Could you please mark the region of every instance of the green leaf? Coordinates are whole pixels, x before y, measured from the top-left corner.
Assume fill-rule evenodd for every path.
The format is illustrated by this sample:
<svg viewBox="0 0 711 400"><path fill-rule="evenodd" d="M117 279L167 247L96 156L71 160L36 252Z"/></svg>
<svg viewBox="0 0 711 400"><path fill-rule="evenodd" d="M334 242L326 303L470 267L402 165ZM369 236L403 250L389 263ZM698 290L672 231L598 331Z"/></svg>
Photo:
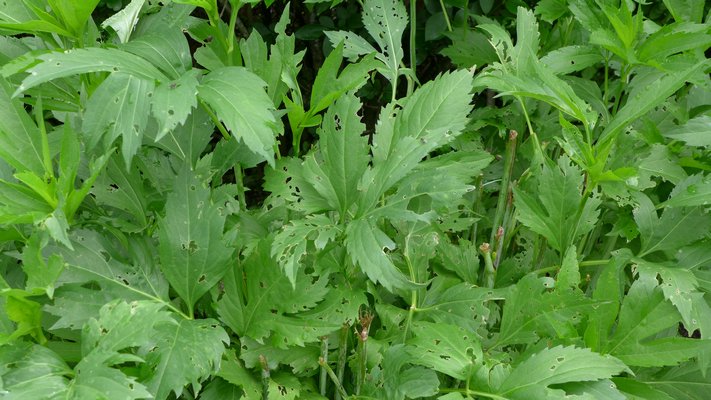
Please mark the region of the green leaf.
<svg viewBox="0 0 711 400"><path fill-rule="evenodd" d="M533 274L529 274L517 282L513 288L505 295L506 301L501 318L501 322L498 335L495 339L495 346L502 346L521 343L534 343L542 337L553 337L565 339L576 339L579 335L577 327L587 314L591 312L599 304L585 297L581 291L576 291L566 287L557 288L551 292L547 291L553 284L552 280L538 277Z"/></svg>
<svg viewBox="0 0 711 400"><path fill-rule="evenodd" d="M480 342L476 336L460 327L446 324L435 324L421 321L412 324L413 338L407 341L407 351L413 358L411 362L431 368L459 380L466 380L474 366L483 362L483 355Z"/></svg>
<svg viewBox="0 0 711 400"><path fill-rule="evenodd" d="M180 76L176 81L165 82L156 87L151 104L152 115L158 120L160 127L154 140L158 141L171 131L180 125L183 125L193 110L197 105L197 99L196 94L199 83L197 79L199 72L194 69Z"/></svg>
<svg viewBox="0 0 711 400"><path fill-rule="evenodd" d="M708 61L702 61L683 70L667 74L636 92L618 112L606 127L598 139L599 145L611 141L624 129L629 125L654 108L658 106L666 99L673 94L695 75L708 67Z"/></svg>
<svg viewBox="0 0 711 400"><path fill-rule="evenodd" d="M381 53L376 56L385 64L385 68L387 72L385 76L393 86L394 91L399 73L399 70L404 54L402 47L402 36L407 26L408 22L407 13L405 7L401 2L394 0L366 0L363 5L363 24L370 35L376 42L381 50Z"/></svg>
<svg viewBox="0 0 711 400"><path fill-rule="evenodd" d="M98 205L108 208L113 212L121 213L118 219L125 230L134 230L139 231L148 226L150 213L148 209L148 204L151 199L149 189L143 181L139 167L134 164L127 168L122 160L113 157L108 161L106 170L99 175L91 191Z"/></svg>
<svg viewBox="0 0 711 400"><path fill-rule="evenodd" d="M379 161L386 155L394 155L394 147L403 137L410 137L429 141L433 140L441 144L459 135L466 125L468 115L472 109L470 104L472 85L472 72L467 70L461 70L443 74L423 85L410 96L403 100L404 104L395 119L393 127L393 134L389 140L378 140L375 159Z"/></svg>
<svg viewBox="0 0 711 400"><path fill-rule="evenodd" d="M63 52L53 52L37 56L39 63L28 70L29 74L22 82L13 95L16 96L33 87L49 81L74 75L96 72L119 72L131 76L138 80L157 81L167 81L165 76L149 62L137 56L121 50L108 48L89 47L91 48L74 49Z"/></svg>
<svg viewBox="0 0 711 400"><path fill-rule="evenodd" d="M573 245L566 250L559 272L557 276L556 288L575 288L577 289L581 279L577 257L577 250L575 245Z"/></svg>
<svg viewBox="0 0 711 400"><path fill-rule="evenodd" d="M74 33L76 37L80 37L83 33L88 20L99 2L99 0L49 0L48 2L53 10L61 19L68 28Z"/></svg>
<svg viewBox="0 0 711 400"><path fill-rule="evenodd" d="M598 215L597 207L602 203L597 197L582 198L581 191L584 177L581 172L576 166L572 165L566 156L561 156L558 162L558 166L554 167L544 164L543 169L535 179L536 185L528 188L514 187L515 202L517 209L516 216L524 225L547 238L549 244L555 249L562 253L580 236L592 230L597 221Z"/></svg>
<svg viewBox="0 0 711 400"><path fill-rule="evenodd" d="M325 33L331 43L332 47L336 47L343 41L343 56L347 58L354 63L359 56L371 54L378 51L364 38L354 33L345 31L325 31Z"/></svg>
<svg viewBox="0 0 711 400"><path fill-rule="evenodd" d="M649 198L640 194L637 198L639 206L632 211L640 233L641 246L638 256L642 257L658 251L674 251L705 236L711 223L711 216L704 212L702 207L686 208L666 208L659 218L654 206Z"/></svg>
<svg viewBox="0 0 711 400"><path fill-rule="evenodd" d="M704 206L708 205L711 200L711 179L708 175L698 174L689 177L685 180L677 185L670 195L669 199L660 205L666 207L691 207Z"/></svg>
<svg viewBox="0 0 711 400"><path fill-rule="evenodd" d="M26 290L31 292L37 289L47 294L49 298L53 298L55 281L57 280L63 268L63 259L57 254L51 254L46 261L42 253L43 248L46 243L42 243L43 239L42 234L35 234L29 238L22 254L22 267L27 277Z"/></svg>
<svg viewBox="0 0 711 400"><path fill-rule="evenodd" d="M347 250L354 264L358 265L371 281L381 284L386 289L391 291L395 288L411 288L416 287L393 263L385 251L395 249L395 244L383 231L378 228L372 219L357 219L352 221L347 225L345 242Z"/></svg>
<svg viewBox="0 0 711 400"><path fill-rule="evenodd" d="M278 348L284 348L288 345L302 346L306 343L319 341L319 337L340 329L346 320L355 320L360 305L364 300L363 295L352 291L326 288L326 279L316 279L300 270L296 278L296 284L294 288L286 275L282 273L275 260L270 257L270 243L262 241L255 250L242 264L244 269L240 275L231 270L225 278L225 294L218 303L217 310L222 319L231 329L242 337L246 336L260 343L264 343L264 339L268 337L271 345Z"/></svg>
<svg viewBox="0 0 711 400"><path fill-rule="evenodd" d="M134 76L122 73L114 73L109 76L96 90L91 97L84 116L82 130L88 137L87 145L91 148L95 147L99 141L103 141L104 149L109 149L115 140L121 135L122 141L122 154L126 165L130 166L133 157L142 143L143 134L148 122L149 114L145 111L150 109L150 100L154 87L153 81L141 79Z"/></svg>
<svg viewBox="0 0 711 400"><path fill-rule="evenodd" d="M571 45L573 46L562 47L550 52L539 60L549 68L551 72L557 75L569 74L575 72L583 70L604 61L599 49L590 45Z"/></svg>
<svg viewBox="0 0 711 400"><path fill-rule="evenodd" d="M190 49L187 39L179 26L171 27L162 23L153 23L150 31L124 44L121 49L136 55L150 62L159 69L171 79L178 79L191 69L192 65L192 61L190 57ZM195 95L194 89L192 94Z"/></svg>
<svg viewBox="0 0 711 400"><path fill-rule="evenodd" d="M490 311L486 304L490 301L504 299L502 290L494 290L475 286L468 283L459 283L450 287L442 287L440 278L435 278L426 296L418 307L418 311L435 322L459 326L471 332L476 332L480 327L485 325L490 315Z"/></svg>
<svg viewBox="0 0 711 400"><path fill-rule="evenodd" d="M125 7L102 22L101 27L105 29L110 26L116 33L121 43L125 43L129 41L130 36L134 30L139 19L139 15L146 1L147 0L131 0L131 2Z"/></svg>
<svg viewBox="0 0 711 400"><path fill-rule="evenodd" d="M680 22L684 21L700 23L704 17L704 6L705 2L702 0L663 0L664 4L676 21Z"/></svg>
<svg viewBox="0 0 711 400"><path fill-rule="evenodd" d="M330 53L322 65L319 69L314 81L310 98L310 114L312 115L327 108L337 99L347 92L357 90L366 83L370 72L378 66L381 62L376 61L374 55L370 55L366 56L357 63L348 63L341 72L340 69L343 59L343 46L339 45Z"/></svg>
<svg viewBox="0 0 711 400"><path fill-rule="evenodd" d="M511 399L547 398L548 386L570 382L591 381L606 379L623 372L631 372L623 362L611 356L598 354L583 348L557 346L552 348L545 348L539 352L532 354L514 368L497 389L496 393Z"/></svg>
<svg viewBox="0 0 711 400"><path fill-rule="evenodd" d="M0 158L18 171L28 171L43 176L45 171L42 147L42 137L40 131L24 109L21 101L11 98L12 86L5 78L0 77Z"/></svg>
<svg viewBox="0 0 711 400"><path fill-rule="evenodd" d="M191 316L195 302L219 281L229 268L234 250L227 245L223 235L225 216L213 202L210 189L206 184L207 176L184 167L176 178L172 191L167 197L165 218L160 222L159 239L159 249L162 272L175 290L186 303Z"/></svg>
<svg viewBox="0 0 711 400"><path fill-rule="evenodd" d="M619 315L619 321L615 330L604 344L600 352L612 354L630 366L656 367L658 366L675 365L699 354L702 348L709 345L703 340L697 340L663 335L657 335L671 328L677 326L681 318L673 305L664 299L664 295L655 277L647 275L640 275L630 288L622 304Z"/></svg>
<svg viewBox="0 0 711 400"><path fill-rule="evenodd" d="M662 131L662 135L671 139L684 141L689 146L701 146L706 147L711 146L711 135L708 133L711 129L711 115L702 114L688 120L685 124L666 130Z"/></svg>
<svg viewBox="0 0 711 400"><path fill-rule="evenodd" d="M411 358L407 351L407 347L401 344L396 344L386 349L383 355L382 367L384 382L384 387L387 399L400 400L407 398L416 398L432 396L436 395L439 390L439 381L435 372L421 367L408 367L407 365Z"/></svg>
<svg viewBox="0 0 711 400"><path fill-rule="evenodd" d="M229 344L229 337L217 321L211 319L197 320L183 320L178 322L172 321L156 326L155 341L148 349L145 357L150 373L147 380L143 382L156 399L165 400L173 391L178 398L183 393L183 387L190 384L195 388L200 387L200 382L218 372L223 352L225 348L225 344Z"/></svg>
<svg viewBox="0 0 711 400"><path fill-rule="evenodd" d="M3 289L0 294L5 299L4 310L10 320L16 323L16 328L14 332L9 335L0 334L0 347L12 342L26 335L30 335L37 341L41 343L47 342L43 332L41 322L42 315L40 303L27 299L31 294L19 289Z"/></svg>
<svg viewBox="0 0 711 400"><path fill-rule="evenodd" d="M17 399L23 399L58 398L52 396L66 391L68 382L67 378L72 372L60 356L44 346L20 341L4 346L0 354L0 376L2 380L6 398Z"/></svg>
<svg viewBox="0 0 711 400"><path fill-rule="evenodd" d="M302 258L308 254L308 245L313 240L316 250L322 250L330 241L334 240L339 230L331 220L324 215L309 215L305 219L292 221L276 234L272 247L271 254L279 263L290 282L295 286L297 274L302 264Z"/></svg>
<svg viewBox="0 0 711 400"><path fill-rule="evenodd" d="M267 85L257 76L242 67L226 67L212 72L205 77L199 87L199 97L214 109L217 115L236 138L242 141L251 151L262 156L270 165L274 165L274 147L276 143L275 137L278 132L278 124L273 112L275 106L263 88Z"/></svg>
<svg viewBox="0 0 711 400"><path fill-rule="evenodd" d="M661 286L665 299L670 301L676 308L682 318L687 331L692 332L698 329L703 339L711 338L711 310L702 293L698 291L699 283L692 271L680 268L679 266L665 263L654 263L639 259L634 259L637 271L640 275L655 278L660 277L662 281Z"/></svg>
<svg viewBox="0 0 711 400"><path fill-rule="evenodd" d="M320 139L319 146L320 154L323 159L323 168L331 188L330 192L335 196L335 204L332 204L343 218L350 207L357 199L359 195L358 184L369 162L368 145L368 137L362 136L365 126L360 120L358 113L361 107L360 101L351 93L339 98L328 110L324 117L323 123L318 132Z"/></svg>
<svg viewBox="0 0 711 400"><path fill-rule="evenodd" d="M112 368L113 365L128 361L143 361L133 354L121 352L130 348L142 346L154 342L155 326L171 320L169 313L161 310L163 305L150 301L140 301L128 303L124 301L116 300L102 307L99 318L89 320L82 332L82 353L84 357L75 368L76 377L69 390L77 398L145 399L153 397L143 385L138 383L134 377L129 377L118 369Z"/></svg>
<svg viewBox="0 0 711 400"><path fill-rule="evenodd" d="M168 151L182 160L189 162L192 166L196 166L197 162L210 141L214 127L207 113L202 108L198 108L190 112L181 124L172 129L165 131L165 135L159 139L156 136L156 145ZM235 151L245 148L233 140L229 141L220 141L217 146L223 147L234 146ZM229 162L229 167L233 167L235 158L231 157L225 162ZM217 154L222 154L217 148L213 154L213 162L217 158ZM159 86L154 97L159 96L160 86ZM157 102L152 105L155 113ZM177 115L173 113L173 118ZM155 132L157 134L163 131ZM145 134L150 134L150 131Z"/></svg>
<svg viewBox="0 0 711 400"><path fill-rule="evenodd" d="M680 366L672 368L655 376L645 380L649 386L657 390L667 393L673 400L704 400L711 388L711 384L708 380L707 375L694 364L685 364Z"/></svg>

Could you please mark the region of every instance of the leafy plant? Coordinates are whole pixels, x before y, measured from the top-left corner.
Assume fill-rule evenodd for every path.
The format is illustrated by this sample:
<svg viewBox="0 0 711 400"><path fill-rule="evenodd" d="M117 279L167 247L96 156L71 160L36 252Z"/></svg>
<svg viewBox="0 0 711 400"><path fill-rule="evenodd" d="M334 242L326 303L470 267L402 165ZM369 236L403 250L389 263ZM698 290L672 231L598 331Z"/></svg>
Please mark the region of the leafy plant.
<svg viewBox="0 0 711 400"><path fill-rule="evenodd" d="M709 390L711 322L709 227L709 82L711 34L704 2L637 3L600 0L540 1L532 11L516 1L493 2L368 0L363 2L317 1L291 4L211 0L127 1L23 0L0 5L0 399L358 399L705 399Z"/></svg>

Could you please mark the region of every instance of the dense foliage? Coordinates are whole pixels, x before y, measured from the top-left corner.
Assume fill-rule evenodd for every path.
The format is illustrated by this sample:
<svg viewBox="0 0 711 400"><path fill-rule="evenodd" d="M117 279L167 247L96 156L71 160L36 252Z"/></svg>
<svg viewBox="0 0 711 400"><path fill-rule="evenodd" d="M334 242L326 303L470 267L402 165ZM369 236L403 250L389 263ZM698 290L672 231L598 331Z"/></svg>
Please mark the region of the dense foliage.
<svg viewBox="0 0 711 400"><path fill-rule="evenodd" d="M529 5L520 0L391 0L278 2L273 0L0 0L0 398L5 399L402 399L707 399L711 390L711 238L711 64L705 54L711 44L708 4L702 0L545 0Z"/></svg>

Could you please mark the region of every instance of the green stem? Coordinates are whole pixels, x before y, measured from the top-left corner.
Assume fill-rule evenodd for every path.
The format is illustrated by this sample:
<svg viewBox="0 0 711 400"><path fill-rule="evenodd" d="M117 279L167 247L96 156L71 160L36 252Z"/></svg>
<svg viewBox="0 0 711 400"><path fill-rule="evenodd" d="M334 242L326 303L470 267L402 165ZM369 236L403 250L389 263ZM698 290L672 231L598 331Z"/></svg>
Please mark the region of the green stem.
<svg viewBox="0 0 711 400"><path fill-rule="evenodd" d="M411 296L410 305L406 322L403 331L403 343L407 340L407 336L409 332L409 328L413 319L414 313L417 308L417 300L418 298L417 289L413 289L411 292ZM416 274L409 255L409 243L407 240L404 251L404 256L409 273L411 282L417 282Z"/></svg>
<svg viewBox="0 0 711 400"><path fill-rule="evenodd" d="M235 177L237 189L237 195L241 210L245 211L247 210L245 190L243 179L243 171L242 166L238 161L234 167Z"/></svg>
<svg viewBox="0 0 711 400"><path fill-rule="evenodd" d="M241 2L238 1L235 6L231 8L231 12L229 26L229 35L227 43L227 53L230 60L232 59L232 54L234 50L234 42L235 34L234 34L238 13L238 12L241 7Z"/></svg>
<svg viewBox="0 0 711 400"><path fill-rule="evenodd" d="M328 366L328 336L322 337L321 350L321 356L319 360L319 364L321 365L320 378L320 392L321 396L326 396L328 378L328 374L327 370Z"/></svg>
<svg viewBox="0 0 711 400"><path fill-rule="evenodd" d="M529 134L534 143L534 153L535 151L534 161L538 161L542 164L545 160L543 151L542 147L534 130L531 123L530 118L523 100L521 97L517 96L517 100L518 100L523 112L524 116L529 132ZM539 160L535 160L535 158L539 158Z"/></svg>
<svg viewBox="0 0 711 400"><path fill-rule="evenodd" d="M478 396L485 397L490 399L499 400L508 400L509 398L486 392L482 392L469 389L451 388L446 388L438 390L441 393L461 393L470 396Z"/></svg>
<svg viewBox="0 0 711 400"><path fill-rule="evenodd" d="M201 106L207 113L210 118L221 134L222 134L223 138L228 140L232 137L224 126L220 121L216 115L203 101L199 99L199 102Z"/></svg>
<svg viewBox="0 0 711 400"><path fill-rule="evenodd" d="M356 395L359 395L362 387L365 381L366 370L367 350L367 337L364 338L358 335L359 339L358 362L358 373L356 385Z"/></svg>
<svg viewBox="0 0 711 400"><path fill-rule="evenodd" d="M481 206L483 194L483 174L480 174L477 178L475 185L476 187L476 196L474 202L473 208L473 212L475 216L481 215ZM471 226L469 238L470 242L475 242L478 232L478 220Z"/></svg>
<svg viewBox="0 0 711 400"><path fill-rule="evenodd" d="M323 358L319 358L319 363L326 372L333 382L336 387L337 391L337 396L347 400L349 397L345 389L342 385L340 381L334 372Z"/></svg>
<svg viewBox="0 0 711 400"><path fill-rule="evenodd" d="M348 341L348 334L350 330L350 326L347 322L342 326L339 338L339 351L337 363L337 379L336 379L339 384L343 381L345 371L345 367L347 359ZM336 391L334 398L337 400L341 399L341 391Z"/></svg>
<svg viewBox="0 0 711 400"><path fill-rule="evenodd" d="M503 174L494 218L489 242L495 244L495 249L497 252L497 259L499 259L498 253L501 249L503 242L503 232L499 231L503 229L502 223L508 200L509 189L512 176L516 153L517 139L518 134L515 130L511 130L506 145L504 159L504 170Z"/></svg>
<svg viewBox="0 0 711 400"><path fill-rule="evenodd" d="M444 4L443 0L439 0L440 4L444 16L448 31L451 32L452 32L452 27L447 10Z"/></svg>
<svg viewBox="0 0 711 400"><path fill-rule="evenodd" d="M417 2L414 0L410 0L410 20L409 43L409 62L412 75L416 77L416 20L417 16L416 5ZM411 95L414 90L414 80L408 76L407 96Z"/></svg>

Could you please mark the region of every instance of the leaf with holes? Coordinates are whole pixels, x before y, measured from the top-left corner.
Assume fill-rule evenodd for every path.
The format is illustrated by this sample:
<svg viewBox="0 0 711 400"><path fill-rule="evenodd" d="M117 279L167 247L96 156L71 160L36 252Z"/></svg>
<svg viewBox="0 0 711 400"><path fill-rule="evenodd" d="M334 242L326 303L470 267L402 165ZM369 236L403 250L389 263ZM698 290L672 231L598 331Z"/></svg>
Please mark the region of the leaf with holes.
<svg viewBox="0 0 711 400"><path fill-rule="evenodd" d="M512 400L520 400L536 398L564 398L568 396L553 393L556 391L548 386L572 382L594 381L602 379L606 379L623 372L631 372L623 362L611 356L598 354L583 348L557 346L552 348L545 348L539 352L530 355L513 369L496 390L496 394Z"/></svg>
<svg viewBox="0 0 711 400"><path fill-rule="evenodd" d="M196 301L216 284L229 269L233 250L225 243L224 232L225 217L213 201L212 194L206 182L209 177L200 171L193 171L186 166L176 177L172 193L168 195L166 205L166 214L160 224L159 237L159 250L162 270L167 280L185 302L191 315Z"/></svg>
<svg viewBox="0 0 711 400"><path fill-rule="evenodd" d="M436 324L425 322L417 322L412 325L414 336L407 343L407 351L413 358L410 362L431 368L459 380L466 380L472 372L474 366L483 362L484 358L480 342L474 334L460 327L446 324Z"/></svg>

